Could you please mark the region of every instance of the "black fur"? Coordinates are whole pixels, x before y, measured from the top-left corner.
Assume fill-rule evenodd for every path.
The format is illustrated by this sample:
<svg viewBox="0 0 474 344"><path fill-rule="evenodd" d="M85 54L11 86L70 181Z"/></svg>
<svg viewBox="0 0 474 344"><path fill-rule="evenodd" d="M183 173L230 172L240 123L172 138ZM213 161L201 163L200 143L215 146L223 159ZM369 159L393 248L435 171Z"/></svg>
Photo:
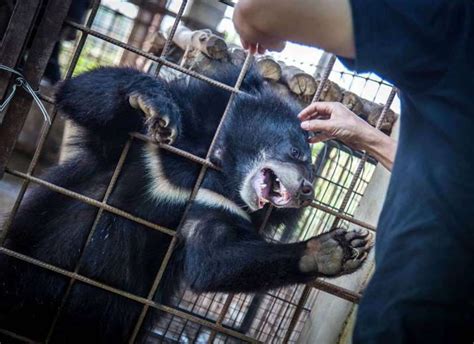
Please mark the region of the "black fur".
<svg viewBox="0 0 474 344"><path fill-rule="evenodd" d="M200 156L205 156L230 95L227 91L197 80L180 80L167 83L131 69L102 68L79 76L62 84L57 94L57 104L64 115L83 129L76 141L76 153L69 161L50 170L44 177L48 181L101 201L130 130L147 133L143 112L130 107L128 97L135 92L148 96L156 108L169 116L180 132L174 146ZM252 213L249 221L221 207L213 207L197 202L191 208L185 229L195 223L192 233L179 233L179 243L155 298L159 302L167 302L182 282L196 291L253 292L311 280L315 275L299 272L298 263L306 247L306 243L274 244L266 242L257 231L266 208ZM237 96L218 140L213 160L223 171L208 170L202 186L231 200L245 210L246 206L239 194L239 187L249 172L249 167L263 152L275 161L292 164L298 168L302 175L311 180L308 143L297 119L298 105L279 99L255 72L251 71L244 80L243 89L246 93ZM14 222L6 242L6 247L73 272L98 209L36 185L28 194ZM90 244L86 249L79 270L79 274L146 298L170 241L171 237L105 211ZM0 254L0 326L40 341L45 339L69 281L64 277ZM59 343L125 343L141 310L140 304L76 281L59 319L52 341ZM135 140L117 184L109 200L109 204L153 222L176 230L185 205L156 200L149 194L154 177L147 169L143 152L146 144ZM191 189L196 181L201 166L160 149L165 175L175 185ZM271 219L271 225L294 224L301 212L297 209L277 209ZM236 81L238 70L223 69L210 76L231 86ZM297 159L290 154L294 146L306 155L306 159ZM154 319L148 316L145 328L150 327Z"/></svg>

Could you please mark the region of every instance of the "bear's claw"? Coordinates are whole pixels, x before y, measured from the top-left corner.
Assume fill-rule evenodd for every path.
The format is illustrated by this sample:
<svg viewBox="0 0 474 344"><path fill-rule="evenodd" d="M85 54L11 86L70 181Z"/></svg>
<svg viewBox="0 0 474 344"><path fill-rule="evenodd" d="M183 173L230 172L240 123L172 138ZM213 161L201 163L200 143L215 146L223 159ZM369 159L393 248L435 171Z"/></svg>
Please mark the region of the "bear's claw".
<svg viewBox="0 0 474 344"><path fill-rule="evenodd" d="M362 265L363 261L367 258L368 253L373 245L373 234L364 229L356 229L348 231L341 229L336 229L311 239L307 243L307 247L305 253L300 260L299 267L302 272L309 273L317 273L326 277L334 277L353 272Z"/></svg>

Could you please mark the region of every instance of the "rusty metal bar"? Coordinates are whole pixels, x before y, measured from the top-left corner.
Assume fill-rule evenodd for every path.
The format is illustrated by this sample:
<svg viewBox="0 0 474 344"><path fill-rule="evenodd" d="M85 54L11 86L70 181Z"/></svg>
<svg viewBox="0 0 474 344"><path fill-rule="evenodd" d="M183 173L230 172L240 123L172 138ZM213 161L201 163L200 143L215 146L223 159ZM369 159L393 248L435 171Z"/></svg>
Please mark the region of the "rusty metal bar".
<svg viewBox="0 0 474 344"><path fill-rule="evenodd" d="M234 298L234 294L228 294L226 298L225 302L221 311L219 314L218 318L216 319L216 323L217 325L221 325L225 318L225 314L226 314ZM213 343L217 334L217 332L216 331L212 331L207 342L209 344Z"/></svg>
<svg viewBox="0 0 474 344"><path fill-rule="evenodd" d="M180 7L176 16L176 18L173 23L173 25L169 33L169 35L166 41L162 51L160 55L161 58L166 59L166 57L168 53L171 46L172 42L180 21L181 20L188 1L186 0L182 0ZM159 63L155 72L155 75L157 78L161 70L162 65L163 64Z"/></svg>
<svg viewBox="0 0 474 344"><path fill-rule="evenodd" d="M210 146L208 152L206 156L206 160L209 160L213 150L215 144L224 122L229 113L230 107L233 102L235 97L235 93L232 94L228 102L227 106L221 119ZM239 89L247 71L253 59L252 55L248 54L244 63L240 74L237 81L236 80L235 88ZM207 166L203 166L193 191L191 195L190 199L193 200L204 178L204 176L207 170ZM180 228L184 224L184 220L187 214L187 210L182 218L182 222L178 228ZM233 296L229 295L228 299L229 305L232 297ZM227 310L223 307L224 315ZM185 209L188 210L189 208Z"/></svg>
<svg viewBox="0 0 474 344"><path fill-rule="evenodd" d="M190 209L198 191L203 181L208 168L206 165L202 165L200 172L190 195L185 209L179 224L178 225L176 232L179 232L185 223L187 215ZM209 161L216 142L225 121L230 111L230 108L233 103L237 93L232 92L228 102L207 152L205 160ZM242 83L246 73L253 59L252 55L248 54L233 89L238 91ZM148 311L149 307L145 305L135 326L129 342L132 343L134 342ZM165 269L169 259L163 261L161 265L160 270L155 278L153 285L148 295L148 300L151 300L157 289L162 276L160 272ZM169 247L167 254L174 249L176 241L172 241Z"/></svg>
<svg viewBox="0 0 474 344"><path fill-rule="evenodd" d="M21 1L17 1L13 10L8 27L1 42L0 53L0 60L2 64L12 68L14 68L19 60L25 44L28 40L28 36L32 29L37 11L41 2L40 0L25 0ZM2 99L8 87L10 79L7 72L3 71L0 71L0 99Z"/></svg>
<svg viewBox="0 0 474 344"><path fill-rule="evenodd" d="M215 165L210 161L197 156L192 154L188 152L167 144L162 143L158 143L157 141L150 137L136 132L129 134L133 137L144 141L158 146L161 149L163 149L197 163L219 171L222 169Z"/></svg>
<svg viewBox="0 0 474 344"><path fill-rule="evenodd" d="M29 181L48 188L54 191L69 197L85 203L90 205L96 207L138 223L143 225L151 229L156 230L171 236L175 236L175 231L162 226L157 225L141 218L135 216L129 213L117 208L83 195L67 189L48 182L25 173L7 168L6 172L17 177L29 180Z"/></svg>
<svg viewBox="0 0 474 344"><path fill-rule="evenodd" d="M312 207L320 210L343 220L357 225L365 228L372 231L376 231L376 227L370 224L360 220L354 218L343 213L336 211L335 211L328 207L317 203L313 202L309 205Z"/></svg>
<svg viewBox="0 0 474 344"><path fill-rule="evenodd" d="M330 73L333 67L336 60L336 59L335 55L332 55L322 75L318 86L314 96L311 102L315 102L319 100L320 98L326 82L327 82ZM268 212L266 214L260 228L263 231L266 226L269 219L270 218L273 207L269 206Z"/></svg>
<svg viewBox="0 0 474 344"><path fill-rule="evenodd" d="M149 292L147 296L147 300L152 300L161 281L165 271L171 258L177 243L177 238L178 237L174 236L168 247L168 249L162 262L159 270L154 280ZM130 338L129 343L134 343L138 335L144 320L148 311L149 306L145 304L141 312L134 328L132 334Z"/></svg>
<svg viewBox="0 0 474 344"><path fill-rule="evenodd" d="M145 52L122 42L113 38L106 36L94 30L88 28L80 24L70 21L66 21L66 24L76 29L89 34L90 35L106 41L119 47L135 53L151 60L159 63L200 80L208 83L214 86L219 87L229 92L236 93L243 93L235 88L214 80L191 70L186 69L178 65L168 61L162 57L158 57L150 53Z"/></svg>
<svg viewBox="0 0 474 344"><path fill-rule="evenodd" d="M307 300L309 296L311 291L311 287L307 284L304 289L301 297L298 303L298 305L287 329L284 342L287 343L295 326L300 315L303 307ZM320 79L320 81L312 100L312 103L319 101L325 85L327 81L332 70L336 60L336 56L332 54L327 64L324 69Z"/></svg>
<svg viewBox="0 0 474 344"><path fill-rule="evenodd" d="M47 64L54 46L58 40L63 22L66 17L70 4L72 0L52 0L47 2L44 15L37 29L35 38L29 50L23 73L25 77L33 88L37 88ZM3 172L11 156L18 136L26 119L28 112L24 109L29 109L32 103L32 98L28 93L19 88L17 95L12 101L0 127L0 177L2 177ZM49 18L55 18L55 20L49 20Z"/></svg>
<svg viewBox="0 0 474 344"><path fill-rule="evenodd" d="M122 170L132 143L132 139L128 139L124 147L105 193L102 199L102 204L107 204L110 196L115 186L119 176ZM84 254L94 235L103 213L104 209L100 208L96 216L91 229L88 234L87 238L80 251L80 254L73 272L78 273L84 257ZM69 284L63 296L62 300L51 325L47 336L46 343L49 343L53 334L56 325L62 313L63 308L75 283L75 279L71 278Z"/></svg>
<svg viewBox="0 0 474 344"><path fill-rule="evenodd" d="M358 303L362 295L360 293L349 290L335 285L324 281L320 279L316 279L316 280L307 284L317 289L338 297L353 303Z"/></svg>
<svg viewBox="0 0 474 344"><path fill-rule="evenodd" d="M319 101L321 97L322 92L331 72L334 66L336 60L336 56L332 54L321 76L320 81L320 82L314 95L312 101L312 103Z"/></svg>
<svg viewBox="0 0 474 344"><path fill-rule="evenodd" d="M308 299L313 288L309 285L305 285L303 292L296 307L295 312L291 320L287 331L283 340L283 343L288 343L291 336L299 318Z"/></svg>
<svg viewBox="0 0 474 344"><path fill-rule="evenodd" d="M57 114L57 108L55 107L52 112L51 117L51 126L47 123L43 124L36 148L32 159L28 167L27 172L28 175L32 175L36 169L37 165L45 143L47 139ZM29 185L29 180L24 179L21 186L20 191L16 199L13 207L3 225L2 235L0 237L0 246L2 245L9 231L14 218L20 206ZM71 77L85 42L87 34L82 33L82 35L78 44L75 49L71 62L66 73L66 80ZM87 21L86 26L90 27L97 13L100 4L100 0L94 0L90 14ZM40 98L54 104L54 99L50 97L40 96Z"/></svg>
<svg viewBox="0 0 474 344"><path fill-rule="evenodd" d="M226 300L222 309L216 322L217 324L221 324L224 319L226 313L227 313L230 306L234 297L234 294L228 294ZM258 230L259 233L262 233L266 226L268 222L272 212L274 208L274 206L270 204L267 209L261 224ZM214 340L217 334L214 330L210 336L208 340L208 344L211 344Z"/></svg>
<svg viewBox="0 0 474 344"><path fill-rule="evenodd" d="M235 331L215 324L211 322L192 315L164 305L147 299L108 285L94 280L79 274L52 265L31 257L3 247L0 247L0 253L31 264L33 265L76 280L131 300L170 314L192 321L208 328L213 329L230 336L252 343L260 343L259 341Z"/></svg>
<svg viewBox="0 0 474 344"><path fill-rule="evenodd" d="M158 288L170 259L177 243L176 235L169 244L168 249L162 262L159 270L155 278L152 286L146 298L151 300L154 296ZM182 17L187 4L187 0L182 0L180 7L162 51L160 57L165 60L180 21ZM148 307L146 304L142 310L134 328L131 336L128 343L134 343L136 339L148 311ZM204 166L209 166L209 159L202 159L191 154L190 153L179 150L181 154L178 155L184 156L190 160L202 162ZM159 147L162 148L172 149L176 151L175 153L177 154L178 149L166 144L160 144ZM154 76L158 77L163 64L159 62ZM184 218L187 211L187 207L186 209L180 222L184 222ZM181 228L179 224L177 228Z"/></svg>
<svg viewBox="0 0 474 344"><path fill-rule="evenodd" d="M364 168L366 162L368 158L368 153L365 151L363 151L363 155L359 162L359 163L344 197L341 205L339 210L341 213L345 211L353 192L358 180L359 180ZM397 89L393 86L389 95L375 126L376 129L379 130L388 111L397 93ZM335 228L339 225L340 221L340 217L335 217L332 227Z"/></svg>

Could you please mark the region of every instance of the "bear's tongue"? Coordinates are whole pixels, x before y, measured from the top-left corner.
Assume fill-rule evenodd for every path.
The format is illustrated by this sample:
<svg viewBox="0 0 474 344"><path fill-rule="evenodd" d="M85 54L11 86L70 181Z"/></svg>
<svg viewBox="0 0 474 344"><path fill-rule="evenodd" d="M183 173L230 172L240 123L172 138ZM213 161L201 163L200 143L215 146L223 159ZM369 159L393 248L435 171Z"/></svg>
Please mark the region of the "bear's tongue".
<svg viewBox="0 0 474 344"><path fill-rule="evenodd" d="M290 194L285 187L276 176L270 169L262 169L259 173L258 177L254 181L254 188L257 194L258 198L258 207L263 208L265 204L270 202L277 206L282 206L288 203L291 198Z"/></svg>

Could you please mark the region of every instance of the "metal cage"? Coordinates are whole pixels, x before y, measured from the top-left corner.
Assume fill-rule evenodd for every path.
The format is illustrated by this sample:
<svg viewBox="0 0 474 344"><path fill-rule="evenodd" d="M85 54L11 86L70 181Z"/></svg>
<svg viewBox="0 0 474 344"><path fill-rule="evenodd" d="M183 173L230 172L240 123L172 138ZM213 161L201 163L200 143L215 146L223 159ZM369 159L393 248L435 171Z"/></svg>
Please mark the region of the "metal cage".
<svg viewBox="0 0 474 344"><path fill-rule="evenodd" d="M359 292L344 289L324 280L317 280L306 285L293 286L255 295L240 294L230 295L217 293L197 295L187 291L175 298L175 308L156 303L153 299L176 243L176 231L147 221L108 204L108 199L115 186L133 140L153 142L150 138L137 133L131 133L130 138L123 150L105 193L100 201L96 200L47 182L36 175L39 160L51 129L50 123L43 123L35 152L25 172L11 167L9 162L18 136L32 103L30 95L20 90L11 101L0 126L0 174L21 179L21 187L1 233L0 253L67 277L70 282L61 302L64 306L74 283L80 282L140 303L143 309L129 341L134 343L150 308L155 308L166 314L149 334L150 342L178 342L253 343L268 342L281 343L296 342L316 296L320 290L357 304L360 297ZM30 184L37 184L100 209L82 252L88 244L104 211L112 213L168 235L173 238L147 297L134 295L78 274L81 257L74 270L68 271L11 250L3 246L8 230ZM71 78L82 54L87 54L86 44L97 44L119 56L125 50L157 63L156 76L163 66L223 89L232 94L207 154L204 159L165 144L156 145L202 166L188 203L180 227L208 169L215 169L209 158L229 108L239 90L242 81L252 60L252 56L247 56L235 86L228 86L168 61L166 57L175 31L183 16L188 1L183 0L176 14L164 7L161 13L174 17L174 23L161 56L155 56L123 42L128 32L115 33L117 21L133 23L133 19L117 14L101 5L99 0L94 0L85 24L65 20L71 1L49 0L43 8L41 0L26 0L17 2L0 50L1 63L15 68L20 60L24 57L23 74L33 88L37 89L50 54L63 24L78 31L80 35L66 53L69 64L64 78ZM374 170L376 161L363 152L355 152L335 141L313 147L317 171L315 200L305 212L297 228L277 228L267 239L287 242L305 239L338 226L353 224L374 231L374 226L352 217ZM383 81L340 71L331 71L336 60L333 55L322 72L322 79L313 101L319 100L325 81L330 77L336 80L343 80L350 85L356 80L378 83L377 91L384 87L390 90L381 118L391 105L397 91ZM0 97L4 97L15 82L14 76L0 70ZM110 13L114 17L108 27L93 25L99 11ZM48 104L52 121L57 117L57 110L51 97L40 94L40 98ZM0 332L22 341L33 342L24 336L0 328ZM45 342L49 341L63 310L60 306ZM32 42L25 57L25 42L30 38ZM271 212L271 207L260 228L265 227ZM104 63L117 64L118 58ZM231 1L221 1L231 6Z"/></svg>

